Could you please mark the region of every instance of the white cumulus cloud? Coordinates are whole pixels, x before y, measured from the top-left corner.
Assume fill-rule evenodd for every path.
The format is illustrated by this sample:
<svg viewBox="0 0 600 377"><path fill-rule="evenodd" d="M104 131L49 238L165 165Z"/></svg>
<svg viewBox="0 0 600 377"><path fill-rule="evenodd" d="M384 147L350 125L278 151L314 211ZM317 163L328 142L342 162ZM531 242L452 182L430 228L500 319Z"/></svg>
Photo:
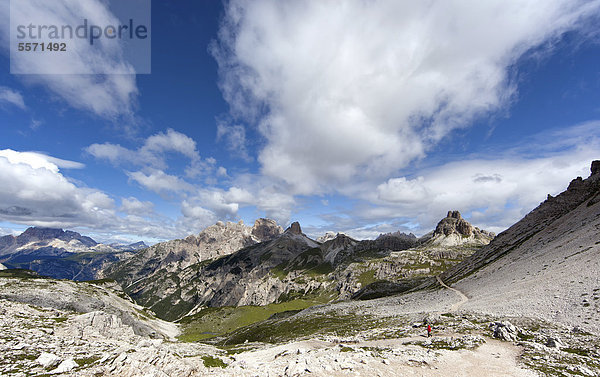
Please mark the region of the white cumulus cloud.
<svg viewBox="0 0 600 377"><path fill-rule="evenodd" d="M121 205L120 210L128 214L133 215L145 215L152 214L154 209L154 203L147 201L141 201L134 197L130 197L126 198L121 198Z"/></svg>
<svg viewBox="0 0 600 377"><path fill-rule="evenodd" d="M509 68L525 53L559 37L562 33L583 28L590 16L597 15L600 2L571 0L409 1L384 0L372 1L316 1L308 2L261 0L250 1L232 0L227 5L218 40L211 47L219 65L222 91L231 108L231 116L255 125L267 142L258 154L263 174L284 180L295 194L311 194L330 191L349 182L380 179L390 176L416 159L424 157L431 148L454 129L468 126L476 117L504 108L515 95L516 83L509 81ZM222 134L242 139L240 130L223 129Z"/></svg>
<svg viewBox="0 0 600 377"><path fill-rule="evenodd" d="M150 169L147 173L141 171L131 172L127 172L128 177L145 188L158 193L170 191L176 192L183 191L189 191L193 190L193 186L180 178L174 175L167 174L160 170L154 169Z"/></svg>
<svg viewBox="0 0 600 377"><path fill-rule="evenodd" d="M73 167L83 167L76 163L48 157L38 153L24 152L23 153L10 150L2 150L0 154L0 179L3 183L0 187L0 215L3 220L19 223L41 224L51 226L55 224L87 225L94 224L104 224L113 214L114 204L113 200L101 191L78 186L65 177L59 170L60 165L69 165Z"/></svg>

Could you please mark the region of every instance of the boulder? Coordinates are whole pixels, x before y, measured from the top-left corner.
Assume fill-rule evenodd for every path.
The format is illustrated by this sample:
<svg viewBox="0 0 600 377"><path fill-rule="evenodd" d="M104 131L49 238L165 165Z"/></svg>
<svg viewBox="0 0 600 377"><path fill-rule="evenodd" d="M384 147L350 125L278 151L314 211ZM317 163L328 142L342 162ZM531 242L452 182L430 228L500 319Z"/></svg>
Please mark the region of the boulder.
<svg viewBox="0 0 600 377"><path fill-rule="evenodd" d="M517 341L517 336L519 332L518 328L512 324L508 321L503 321L501 322L496 322L490 323L490 328L493 333L493 337L503 340L508 341Z"/></svg>
<svg viewBox="0 0 600 377"><path fill-rule="evenodd" d="M61 361L60 357L54 354L45 352L42 352L42 353L35 361L39 364L44 368L50 368L54 367L60 363Z"/></svg>
<svg viewBox="0 0 600 377"><path fill-rule="evenodd" d="M74 360L73 358L68 358L59 364L57 368L51 371L50 373L53 374L65 373L70 371L79 366Z"/></svg>
<svg viewBox="0 0 600 377"><path fill-rule="evenodd" d="M564 346L558 337L548 337L545 344L548 347L555 348L559 348L559 349Z"/></svg>

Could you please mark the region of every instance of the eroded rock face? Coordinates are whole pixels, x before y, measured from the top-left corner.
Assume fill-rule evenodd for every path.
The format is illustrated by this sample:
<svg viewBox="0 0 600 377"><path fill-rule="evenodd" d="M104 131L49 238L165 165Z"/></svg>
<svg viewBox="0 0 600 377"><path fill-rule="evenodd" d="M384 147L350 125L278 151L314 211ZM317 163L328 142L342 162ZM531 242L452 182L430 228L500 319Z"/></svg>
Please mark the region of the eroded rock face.
<svg viewBox="0 0 600 377"><path fill-rule="evenodd" d="M431 239L432 243L444 246L457 246L463 244L477 244L484 245L489 243L495 236L493 233L485 231L471 225L467 220L463 219L459 211L449 211L446 218L442 219L437 225Z"/></svg>
<svg viewBox="0 0 600 377"><path fill-rule="evenodd" d="M280 226L273 220L264 218L261 218L256 220L252 229L252 235L261 241L264 241L272 239L281 234L282 230Z"/></svg>
<svg viewBox="0 0 600 377"><path fill-rule="evenodd" d="M592 162L591 167L591 175L593 175L600 174L600 160L596 160Z"/></svg>
<svg viewBox="0 0 600 377"><path fill-rule="evenodd" d="M505 341L509 341L513 342L517 340L517 336L519 332L518 328L508 321L504 321L500 322L496 322L490 323L490 328L492 331L494 337Z"/></svg>
<svg viewBox="0 0 600 377"><path fill-rule="evenodd" d="M158 304L165 312L178 305L177 313L192 309L199 295L212 297L215 293L210 291L213 281L200 282L198 292L180 292L179 288L184 285L183 281L198 279L196 275L203 265L210 264L223 257L229 256L242 249L274 239L283 233L283 229L270 219L258 219L251 228L241 221L237 223L229 222L219 222L205 229L197 235L191 235L182 240L176 240L160 243L141 251L123 263L112 267L107 271L106 275L117 280L136 301L144 305L151 306ZM232 263L232 281L224 279L217 284L221 297L232 295L239 299L240 293L233 289L234 282L239 278L238 270L243 269L244 264ZM159 303L166 298L168 302Z"/></svg>
<svg viewBox="0 0 600 377"><path fill-rule="evenodd" d="M173 336L170 332L176 332L176 326L154 318L149 315L142 316L142 307L134 303L121 292L115 289L121 287L103 284L79 283L66 280L1 278L0 283L0 299L4 299L56 310L86 313L76 318L73 323L75 328L79 329L83 332L85 328L103 329L104 335L112 333L118 336L123 335L122 327L126 326L137 335L164 338L169 338Z"/></svg>
<svg viewBox="0 0 600 377"><path fill-rule="evenodd" d="M446 236L455 233L466 236L471 236L473 233L473 228L470 223L463 219L459 211L449 211L447 217L441 220L438 224L433 236L442 234Z"/></svg>
<svg viewBox="0 0 600 377"><path fill-rule="evenodd" d="M302 231L299 223L294 221L286 231L292 234L296 234L298 235L302 234Z"/></svg>

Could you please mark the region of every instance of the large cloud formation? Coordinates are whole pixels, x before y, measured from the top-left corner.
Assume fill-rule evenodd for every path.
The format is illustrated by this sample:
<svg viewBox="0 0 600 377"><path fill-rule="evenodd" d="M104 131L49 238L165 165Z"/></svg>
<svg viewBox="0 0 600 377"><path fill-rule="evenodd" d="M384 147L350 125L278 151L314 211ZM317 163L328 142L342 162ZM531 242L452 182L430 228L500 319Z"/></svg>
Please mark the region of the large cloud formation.
<svg viewBox="0 0 600 377"><path fill-rule="evenodd" d="M21 77L26 83L43 86L63 100L71 107L89 112L112 121L126 121L125 128L131 127L135 122L135 110L138 93L135 76L135 69L124 58L122 48L98 42L95 49L89 49L86 40L73 39L69 41L69 49L75 52L68 55L52 54L52 63L48 63L48 59L39 59L38 54L15 54L11 57L13 66L23 68L24 72L53 71L66 74L25 75ZM107 1L97 0L22 0L16 1L0 0L0 39L8 56L11 15L14 20L43 20L45 25L79 25L84 18L98 25L119 24L109 9ZM102 73L117 71L130 74L106 75ZM69 74L83 72L93 74Z"/></svg>
<svg viewBox="0 0 600 377"><path fill-rule="evenodd" d="M60 172L60 167L69 168L82 168L81 164L57 159L37 153L29 152L18 152L11 150L1 150L0 155L0 179L3 183L0 192L0 215L2 219L18 223L23 222L51 226L57 224L85 225L103 223L107 218L107 213L112 213L114 206L113 200L104 193L100 191L77 186L66 178Z"/></svg>
<svg viewBox="0 0 600 377"><path fill-rule="evenodd" d="M176 220L181 228L197 230L212 224L218 220L237 220L239 208L254 206L266 215L284 224L289 220L294 202L293 197L269 180L257 175L247 174L240 174L233 178L228 176L225 168L219 165L213 157L202 158L193 139L183 133L170 129L150 136L137 148L131 149L113 143L92 144L84 150L97 159L108 161L114 165L125 168L124 172L130 180L145 189L180 201L182 218ZM176 170L170 158L182 156L186 160L185 168ZM123 202L122 209L128 209L139 204L127 199ZM218 179L222 180L221 185L217 185Z"/></svg>
<svg viewBox="0 0 600 377"><path fill-rule="evenodd" d="M510 79L510 68L524 54L543 45L550 46L561 34L588 26L589 17L598 14L599 2L574 0L406 1L387 0L367 1L320 1L232 0L227 5L218 40L211 47L219 65L222 91L231 108L231 116L256 126L267 142L257 155L264 175L284 179L293 194L311 194L330 191L353 182L385 180L414 160L425 156L428 151L453 130L467 126L477 117L503 108L514 98L516 86Z"/></svg>
<svg viewBox="0 0 600 377"><path fill-rule="evenodd" d="M66 169L82 169L86 167L81 163L59 159L37 152L22 152L6 149L0 152L0 220L30 226L73 228L77 227L102 233L106 239L119 236L135 240L141 237L148 239L171 239L197 232L198 228L181 218L175 220L164 217L155 212L152 203L139 201L136 197L121 198L121 206L117 207L112 196L100 190L87 187L65 176L62 171ZM2 234L7 234L6 230L0 230Z"/></svg>

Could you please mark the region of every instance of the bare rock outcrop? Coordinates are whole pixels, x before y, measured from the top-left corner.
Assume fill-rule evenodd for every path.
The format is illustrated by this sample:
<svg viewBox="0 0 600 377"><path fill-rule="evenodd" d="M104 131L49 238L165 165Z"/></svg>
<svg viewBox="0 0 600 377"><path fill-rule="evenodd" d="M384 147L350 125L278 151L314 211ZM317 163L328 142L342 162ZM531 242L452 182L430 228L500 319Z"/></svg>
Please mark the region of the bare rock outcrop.
<svg viewBox="0 0 600 377"><path fill-rule="evenodd" d="M287 230L286 228L286 232L290 232L288 233L293 234L299 235L302 234L302 231L299 223L297 222L293 222Z"/></svg>
<svg viewBox="0 0 600 377"><path fill-rule="evenodd" d="M591 176L600 174L600 160L596 160L592 162L591 167Z"/></svg>
<svg viewBox="0 0 600 377"><path fill-rule="evenodd" d="M497 322L490 323L489 327L492 331L494 337L505 341L509 341L513 342L518 340L517 336L520 330L509 321L501 321Z"/></svg>
<svg viewBox="0 0 600 377"><path fill-rule="evenodd" d="M434 232L434 236L437 235L443 235L448 236L452 234L457 233L464 236L471 236L473 233L473 228L471 224L463 219L459 211L448 211L447 217L443 219L438 223Z"/></svg>
<svg viewBox="0 0 600 377"><path fill-rule="evenodd" d="M427 241L429 244L447 247L465 245L486 245L494 238L495 234L475 227L462 217L459 211L448 211L447 216L438 223L432 235Z"/></svg>

